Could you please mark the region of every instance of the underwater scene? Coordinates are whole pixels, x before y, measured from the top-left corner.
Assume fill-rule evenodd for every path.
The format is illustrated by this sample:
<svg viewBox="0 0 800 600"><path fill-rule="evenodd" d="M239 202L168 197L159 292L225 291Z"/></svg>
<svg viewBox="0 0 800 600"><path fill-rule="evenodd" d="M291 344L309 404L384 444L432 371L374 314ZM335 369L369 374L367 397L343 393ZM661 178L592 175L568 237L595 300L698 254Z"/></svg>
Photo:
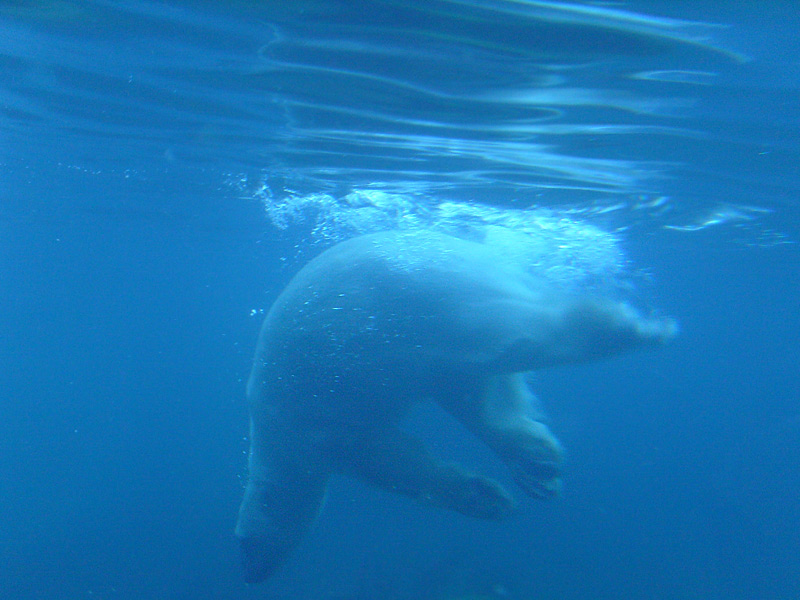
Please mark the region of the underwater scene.
<svg viewBox="0 0 800 600"><path fill-rule="evenodd" d="M0 0L0 504L0 597L19 600L797 600L800 596L800 30L800 14L790 2L453 0Z"/></svg>

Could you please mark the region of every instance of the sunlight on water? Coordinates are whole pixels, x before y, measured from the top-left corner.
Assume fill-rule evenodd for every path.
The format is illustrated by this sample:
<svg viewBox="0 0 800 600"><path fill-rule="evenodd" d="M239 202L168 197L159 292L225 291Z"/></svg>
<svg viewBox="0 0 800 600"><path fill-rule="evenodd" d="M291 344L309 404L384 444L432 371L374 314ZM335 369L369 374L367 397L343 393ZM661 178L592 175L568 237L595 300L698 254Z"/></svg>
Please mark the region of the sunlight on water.
<svg viewBox="0 0 800 600"><path fill-rule="evenodd" d="M631 75L632 79L648 80L699 85L712 85L717 74L713 72L684 70L658 70L638 73Z"/></svg>
<svg viewBox="0 0 800 600"><path fill-rule="evenodd" d="M569 23L621 31L699 45L728 55L738 60L747 60L746 56L723 48L714 42L714 35L722 26L714 24L670 18L650 16L612 7L587 5L564 2L528 0L450 0L455 3L478 5L502 12L507 12L520 17L538 19L555 23Z"/></svg>
<svg viewBox="0 0 800 600"><path fill-rule="evenodd" d="M512 202L564 210L615 211L621 218L615 229L643 223L689 233L705 229L707 222L727 227L769 219L772 212L748 213L748 218L714 217L721 193L705 184L726 185L704 173L743 172L718 158L728 149L745 166L765 169L724 192L727 205L772 207L795 192L791 179L777 176L774 197L765 196L757 178L771 172L769 149L758 145L759 163L750 160L752 139L734 132L754 112L720 115L712 95L747 99L731 86L731 70L751 63L722 40L726 28L718 24L644 14L609 3L578 3L526 0L457 0L354 2L278 2L184 3L51 0L0 7L0 60L7 84L0 86L0 131L6 146L25 145L32 132L57 129L77 157L85 148L102 147L119 160L119 170L143 170L130 157L154 156L154 168L196 163L227 172L267 173L271 182L281 179L302 198L321 193L343 198L350 190L378 189L395 195L477 200L487 205ZM639 198L669 198L656 210L648 209ZM127 32L123 44L117 35L121 27Z"/></svg>
<svg viewBox="0 0 800 600"><path fill-rule="evenodd" d="M292 143L279 149L280 164L293 164L292 177L308 182L306 189L330 190L330 181L351 182L351 189L374 187L400 194L423 192L439 196L466 190L461 196L480 198L497 194L523 198L530 203L540 203L539 193L549 193L549 203L593 201L598 197L662 194L663 179L678 165L672 156L652 157L629 152L624 160L613 153L587 153L586 147L623 146L630 140L672 138L688 143L706 135L685 118L698 102L691 90L713 81L714 72L695 68L745 59L713 40L722 27L713 24L650 16L612 8L553 2L494 0L448 0L428 5L387 2L389 14L379 28L351 28L342 36L335 26L322 32L275 28L269 42L261 47L251 77L280 81L291 92L280 104L289 121L288 138ZM668 54L687 45L696 53L681 69L645 69L647 54ZM411 14L415 20L413 30L403 23ZM669 82L669 91L653 86ZM598 136L618 139L599 143Z"/></svg>
<svg viewBox="0 0 800 600"><path fill-rule="evenodd" d="M708 214L702 216L693 223L682 225L667 225L666 228L681 231L697 231L708 228L732 223L753 221L757 219L759 215L768 214L773 211L756 207L747 206L723 205L714 209Z"/></svg>

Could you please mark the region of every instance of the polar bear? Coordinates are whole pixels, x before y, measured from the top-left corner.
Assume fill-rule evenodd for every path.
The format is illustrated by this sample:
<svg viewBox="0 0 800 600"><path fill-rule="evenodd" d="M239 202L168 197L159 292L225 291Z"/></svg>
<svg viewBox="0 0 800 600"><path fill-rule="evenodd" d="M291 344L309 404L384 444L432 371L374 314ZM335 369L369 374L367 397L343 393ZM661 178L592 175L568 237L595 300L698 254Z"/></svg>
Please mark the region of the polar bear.
<svg viewBox="0 0 800 600"><path fill-rule="evenodd" d="M246 582L264 581L296 547L319 513L330 475L338 473L354 476L387 490L481 519L500 519L514 512L512 496L497 482L433 458L420 443L397 426L408 406L424 398L436 401L482 441L507 465L517 485L531 497L547 497L559 493L561 446L545 424L537 420L523 373L545 367L606 357L628 349L662 344L676 333L672 320L644 317L625 303L567 292L503 256L485 244L430 231L392 232L363 235L329 248L299 271L273 304L264 321L247 390L250 413L249 475L237 524Z"/></svg>

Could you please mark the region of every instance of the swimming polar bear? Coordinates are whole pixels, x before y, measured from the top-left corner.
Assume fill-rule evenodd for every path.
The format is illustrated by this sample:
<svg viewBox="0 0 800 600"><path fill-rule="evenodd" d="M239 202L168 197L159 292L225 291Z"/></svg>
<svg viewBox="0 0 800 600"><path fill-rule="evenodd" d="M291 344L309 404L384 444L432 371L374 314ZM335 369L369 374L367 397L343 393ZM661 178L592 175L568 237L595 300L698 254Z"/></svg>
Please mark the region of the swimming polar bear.
<svg viewBox="0 0 800 600"><path fill-rule="evenodd" d="M260 582L269 576L291 554L320 511L329 477L335 472L354 476L387 490L478 518L499 519L513 513L513 498L495 481L433 458L418 441L396 426L411 404L422 399L433 399L490 447L510 470L518 486L531 497L549 497L559 492L561 448L556 438L531 410L533 397L522 373L550 366L602 358L633 348L662 344L676 333L672 320L644 317L624 302L569 293L483 244L438 233L418 231L373 233L342 242L309 262L290 282L265 317L247 390L251 418L249 476L236 527L247 582Z"/></svg>

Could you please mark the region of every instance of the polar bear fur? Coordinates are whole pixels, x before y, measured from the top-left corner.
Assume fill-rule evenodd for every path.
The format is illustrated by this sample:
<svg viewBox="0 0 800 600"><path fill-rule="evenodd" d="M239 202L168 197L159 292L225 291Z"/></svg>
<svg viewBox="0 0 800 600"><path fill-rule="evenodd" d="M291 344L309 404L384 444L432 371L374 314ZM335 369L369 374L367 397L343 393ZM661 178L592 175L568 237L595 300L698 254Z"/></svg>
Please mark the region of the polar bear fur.
<svg viewBox="0 0 800 600"><path fill-rule="evenodd" d="M236 528L247 582L265 580L295 548L320 511L330 475L344 473L419 501L483 519L499 519L513 513L513 498L495 481L434 459L419 442L396 427L411 403L432 398L482 440L507 465L520 488L532 497L547 497L558 493L561 446L549 429L534 417L531 392L522 373L550 366L602 358L633 348L662 344L676 332L673 321L646 318L621 301L571 294L503 257L484 244L434 232L381 232L354 238L330 248L306 265L280 294L264 320L247 392L251 416L249 476Z"/></svg>

